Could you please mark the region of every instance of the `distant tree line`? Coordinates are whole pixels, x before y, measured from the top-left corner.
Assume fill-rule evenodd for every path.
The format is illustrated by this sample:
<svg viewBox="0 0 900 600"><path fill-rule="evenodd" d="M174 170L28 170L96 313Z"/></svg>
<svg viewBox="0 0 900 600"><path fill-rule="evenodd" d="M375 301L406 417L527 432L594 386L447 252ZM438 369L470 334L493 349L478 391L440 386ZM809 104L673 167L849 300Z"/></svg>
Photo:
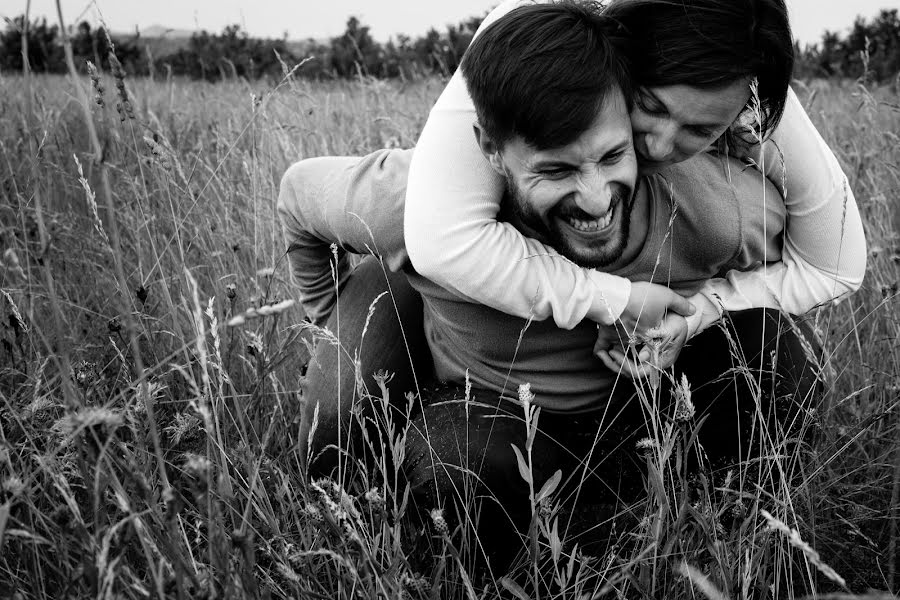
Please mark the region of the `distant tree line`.
<svg viewBox="0 0 900 600"><path fill-rule="evenodd" d="M866 79L879 82L894 81L900 74L900 17L897 9L884 9L870 21L858 16L848 35L843 37L837 33L826 31L819 43L801 48L796 46L797 60L794 76L798 78L825 77L838 77L858 79L865 75Z"/></svg>
<svg viewBox="0 0 900 600"><path fill-rule="evenodd" d="M77 68L84 70L88 60L103 69L107 68L110 39L114 43L116 55L129 75L146 76L160 73L214 81L234 77L254 78L283 76L285 67L289 69L302 62L297 74L304 77L319 79L353 78L361 75L379 78L414 78L435 74L447 75L454 71L483 17L474 17L440 31L432 29L420 38L399 35L382 44L373 39L369 29L355 17L349 17L344 34L325 41L312 40L294 41L251 38L239 25L227 26L220 34L198 31L185 40L142 37L138 34L109 36L102 27L94 28L87 22L80 23L70 34ZM28 63L32 72L61 73L66 71L64 53L58 25L49 25L44 18L26 23L23 15L7 21L5 30L0 33L0 72L23 71L23 41L27 41Z"/></svg>
<svg viewBox="0 0 900 600"><path fill-rule="evenodd" d="M316 79L356 78L360 76L409 79L436 74L447 75L454 71L483 17L473 17L440 31L431 28L423 37L397 36L384 43L374 40L369 29L355 17L349 17L344 34L325 40L290 41L252 38L238 25L227 26L219 35L202 31L186 39L143 38L138 34L111 38L103 28L93 28L86 22L80 23L70 34L76 65L83 70L89 60L102 69L107 69L110 41L115 45L116 55L129 75L150 76L166 74L213 81L229 78L280 78L286 70L303 63L296 72L299 76ZM889 9L870 20L858 16L847 36L827 31L819 43L797 48L796 78L822 77L865 78L872 81L893 81L900 72L900 17L897 9ZM60 73L66 70L59 28L41 19L26 23L24 15L8 21L5 30L0 33L0 70L6 72L23 70L23 42L27 41L28 64L33 72Z"/></svg>

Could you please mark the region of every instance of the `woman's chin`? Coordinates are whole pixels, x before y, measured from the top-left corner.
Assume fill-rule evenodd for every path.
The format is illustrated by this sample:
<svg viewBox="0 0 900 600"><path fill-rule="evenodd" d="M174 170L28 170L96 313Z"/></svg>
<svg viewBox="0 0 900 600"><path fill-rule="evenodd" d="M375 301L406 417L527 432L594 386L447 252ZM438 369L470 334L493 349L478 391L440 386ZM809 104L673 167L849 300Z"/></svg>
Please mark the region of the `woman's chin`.
<svg viewBox="0 0 900 600"><path fill-rule="evenodd" d="M648 160L644 159L639 162L639 175L652 175L677 162L678 161L666 160L662 161Z"/></svg>

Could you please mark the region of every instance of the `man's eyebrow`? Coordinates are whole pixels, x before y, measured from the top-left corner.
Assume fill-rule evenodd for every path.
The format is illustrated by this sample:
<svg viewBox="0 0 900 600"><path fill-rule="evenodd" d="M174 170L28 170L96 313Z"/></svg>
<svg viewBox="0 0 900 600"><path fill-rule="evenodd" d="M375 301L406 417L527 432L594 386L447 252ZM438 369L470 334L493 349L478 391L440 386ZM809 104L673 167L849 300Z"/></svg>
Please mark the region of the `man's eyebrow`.
<svg viewBox="0 0 900 600"><path fill-rule="evenodd" d="M614 146L605 152L604 157L608 156L612 154L620 153L625 152L632 146L633 142L633 138L629 135L628 137L623 139Z"/></svg>
<svg viewBox="0 0 900 600"><path fill-rule="evenodd" d="M573 167L572 163L558 158L537 158L528 165L529 170L535 171L551 169L569 168Z"/></svg>

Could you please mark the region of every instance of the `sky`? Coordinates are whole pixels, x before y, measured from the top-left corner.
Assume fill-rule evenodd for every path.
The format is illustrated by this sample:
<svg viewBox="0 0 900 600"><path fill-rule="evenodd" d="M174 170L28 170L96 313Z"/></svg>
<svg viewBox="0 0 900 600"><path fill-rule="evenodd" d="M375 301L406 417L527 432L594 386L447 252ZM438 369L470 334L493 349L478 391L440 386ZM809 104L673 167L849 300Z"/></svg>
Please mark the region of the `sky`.
<svg viewBox="0 0 900 600"><path fill-rule="evenodd" d="M350 15L357 16L378 41L386 41L389 36L404 33L415 37L423 34L432 26L441 30L445 25L487 12L499 0L164 0L62 0L64 18L69 22L84 19L94 22L97 5L113 31L133 31L135 25L144 28L157 24L176 29L205 29L216 33L232 22L240 24L252 35L259 37L281 37L286 32L290 39L327 38L341 34ZM787 0L795 37L802 44L817 42L825 29L846 33L857 14L871 19L882 8L900 8L900 0ZM31 14L56 22L55 0L31 0ZM11 17L23 13L28 0L0 0L0 16Z"/></svg>

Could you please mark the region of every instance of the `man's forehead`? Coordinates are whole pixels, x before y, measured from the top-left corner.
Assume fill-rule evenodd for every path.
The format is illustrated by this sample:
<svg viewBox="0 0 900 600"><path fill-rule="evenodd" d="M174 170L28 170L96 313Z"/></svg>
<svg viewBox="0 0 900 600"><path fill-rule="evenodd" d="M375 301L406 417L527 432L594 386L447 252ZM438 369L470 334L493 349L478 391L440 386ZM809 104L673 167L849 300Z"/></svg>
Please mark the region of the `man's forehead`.
<svg viewBox="0 0 900 600"><path fill-rule="evenodd" d="M547 162L579 162L587 160L600 160L609 151L632 143L631 122L626 104L620 90L609 93L599 107L595 119L585 131L570 143L563 146L546 149L539 149L527 144L522 144L523 163L530 168L538 167Z"/></svg>
<svg viewBox="0 0 900 600"><path fill-rule="evenodd" d="M598 119L592 127L573 142L562 147L540 150L529 146L524 157L524 164L531 169L539 168L549 163L567 162L572 163L601 160L607 153L632 144L631 128L626 115L625 124L619 120L604 120Z"/></svg>

